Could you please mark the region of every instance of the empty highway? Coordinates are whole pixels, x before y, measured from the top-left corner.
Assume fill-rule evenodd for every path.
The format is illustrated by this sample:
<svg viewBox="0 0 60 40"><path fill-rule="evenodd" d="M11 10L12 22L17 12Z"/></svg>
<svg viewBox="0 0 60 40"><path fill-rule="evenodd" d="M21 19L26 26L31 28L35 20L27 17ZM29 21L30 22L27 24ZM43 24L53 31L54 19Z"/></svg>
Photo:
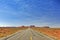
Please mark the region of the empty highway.
<svg viewBox="0 0 60 40"><path fill-rule="evenodd" d="M28 29L17 32L14 34L0 39L1 40L56 40L43 34L31 29L32 28L28 28Z"/></svg>

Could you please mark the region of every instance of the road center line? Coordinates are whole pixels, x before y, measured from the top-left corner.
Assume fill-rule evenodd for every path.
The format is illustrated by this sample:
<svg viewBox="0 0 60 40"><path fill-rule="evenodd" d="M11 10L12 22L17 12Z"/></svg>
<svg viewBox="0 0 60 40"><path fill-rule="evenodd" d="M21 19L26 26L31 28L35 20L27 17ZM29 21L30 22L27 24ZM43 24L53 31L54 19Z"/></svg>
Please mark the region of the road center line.
<svg viewBox="0 0 60 40"><path fill-rule="evenodd" d="M31 35L30 40L32 40L32 36Z"/></svg>

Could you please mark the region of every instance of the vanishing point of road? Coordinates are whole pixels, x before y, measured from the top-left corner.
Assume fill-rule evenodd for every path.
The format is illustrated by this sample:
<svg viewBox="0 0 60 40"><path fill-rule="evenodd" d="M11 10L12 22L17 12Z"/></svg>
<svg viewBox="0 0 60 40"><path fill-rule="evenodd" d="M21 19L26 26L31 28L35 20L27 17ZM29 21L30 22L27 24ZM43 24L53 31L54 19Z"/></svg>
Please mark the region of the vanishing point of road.
<svg viewBox="0 0 60 40"><path fill-rule="evenodd" d="M55 40L55 39L47 36L43 34L31 29L32 28L28 28L28 29L20 31L14 34L0 39L1 40Z"/></svg>

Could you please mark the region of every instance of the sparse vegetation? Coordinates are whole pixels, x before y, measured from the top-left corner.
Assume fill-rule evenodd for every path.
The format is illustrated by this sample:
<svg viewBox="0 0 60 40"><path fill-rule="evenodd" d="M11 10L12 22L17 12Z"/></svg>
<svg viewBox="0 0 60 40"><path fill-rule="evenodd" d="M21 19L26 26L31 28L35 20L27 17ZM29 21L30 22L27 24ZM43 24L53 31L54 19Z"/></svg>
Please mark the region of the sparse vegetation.
<svg viewBox="0 0 60 40"><path fill-rule="evenodd" d="M23 30L28 28L16 27L0 27L0 38L3 37L10 35L18 31Z"/></svg>
<svg viewBox="0 0 60 40"><path fill-rule="evenodd" d="M55 38L60 40L60 28L32 28L32 29L42 33L48 36Z"/></svg>
<svg viewBox="0 0 60 40"><path fill-rule="evenodd" d="M43 27L39 28L41 27L37 27L33 26L35 27L30 27L34 30L40 32L48 36L59 39L60 40L60 28L49 28ZM0 38L3 37L10 35L18 31L27 29L29 27L25 27L24 26L20 27L7 27L3 28L5 27L0 27Z"/></svg>

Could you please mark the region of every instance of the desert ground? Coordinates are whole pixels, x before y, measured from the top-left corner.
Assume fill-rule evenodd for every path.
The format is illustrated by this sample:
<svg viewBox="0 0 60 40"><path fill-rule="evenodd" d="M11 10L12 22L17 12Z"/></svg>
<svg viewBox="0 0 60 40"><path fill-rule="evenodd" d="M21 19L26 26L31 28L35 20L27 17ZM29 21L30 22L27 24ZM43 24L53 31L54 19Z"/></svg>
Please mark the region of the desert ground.
<svg viewBox="0 0 60 40"><path fill-rule="evenodd" d="M60 28L48 28L36 27L0 27L0 40L60 40Z"/></svg>

